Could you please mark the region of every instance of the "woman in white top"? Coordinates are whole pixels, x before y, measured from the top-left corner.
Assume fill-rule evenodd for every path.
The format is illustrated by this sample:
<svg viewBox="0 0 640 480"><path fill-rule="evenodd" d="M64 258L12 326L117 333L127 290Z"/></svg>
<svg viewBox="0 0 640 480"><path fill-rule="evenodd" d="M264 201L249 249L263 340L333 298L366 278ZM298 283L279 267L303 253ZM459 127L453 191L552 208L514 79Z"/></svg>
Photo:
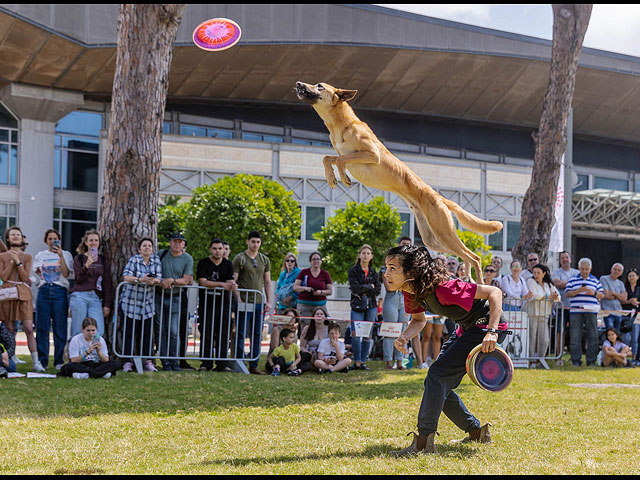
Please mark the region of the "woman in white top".
<svg viewBox="0 0 640 480"><path fill-rule="evenodd" d="M504 292L506 297L503 308L504 311L520 311L522 302L522 299L528 299L532 297L524 280L520 278L521 266L519 261L516 260L511 263L511 274L504 276L501 281L500 287Z"/></svg>
<svg viewBox="0 0 640 480"><path fill-rule="evenodd" d="M560 300L559 292L553 284L551 278L549 268L542 264L537 264L533 269L533 277L527 280L527 285L532 297L527 303L525 307L528 317L529 323L528 327L529 337L529 350L530 356L541 358L545 356L549 343L549 318L552 312L553 303Z"/></svg>

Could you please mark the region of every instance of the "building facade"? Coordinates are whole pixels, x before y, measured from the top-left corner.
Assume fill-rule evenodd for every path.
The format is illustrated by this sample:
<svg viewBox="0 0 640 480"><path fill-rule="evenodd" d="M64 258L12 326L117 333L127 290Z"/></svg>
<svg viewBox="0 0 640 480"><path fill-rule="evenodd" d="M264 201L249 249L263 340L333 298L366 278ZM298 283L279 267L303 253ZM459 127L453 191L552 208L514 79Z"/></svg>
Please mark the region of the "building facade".
<svg viewBox="0 0 640 480"><path fill-rule="evenodd" d="M405 225L402 233L420 241L410 209L398 197L360 185L330 189L325 180L321 157L333 153L325 127L311 108L298 102L293 93L294 81L323 82L360 90L353 104L357 114L369 123L388 148L437 191L484 219L504 221L504 230L485 239L507 261L518 238L521 203L530 181L533 153L532 132L537 126L548 73L551 42L364 5L190 5L185 13L176 44L163 131L160 194L188 197L193 188L240 172L266 176L283 184L302 206L303 223L299 243L301 264L307 264L307 254L318 247L312 235L321 229L327 218L349 201L365 202L379 195L398 208ZM0 229L18 223L28 236L31 254L41 249L44 231L52 226L62 231L64 248L73 251L84 231L96 225L102 187L115 49L117 7L112 5L50 5L37 9L29 5L0 5L0 22L7 32L0 40ZM640 117L633 114L640 105L640 59L587 49L581 57L574 104L573 174L574 204L572 249L575 256L599 251L603 268L612 261L640 264L638 205L640 201ZM227 53L210 54L197 50L188 37L200 20L219 16L237 19L244 30L243 40ZM402 35L390 35L385 25ZM18 43L28 34L32 42Z"/></svg>

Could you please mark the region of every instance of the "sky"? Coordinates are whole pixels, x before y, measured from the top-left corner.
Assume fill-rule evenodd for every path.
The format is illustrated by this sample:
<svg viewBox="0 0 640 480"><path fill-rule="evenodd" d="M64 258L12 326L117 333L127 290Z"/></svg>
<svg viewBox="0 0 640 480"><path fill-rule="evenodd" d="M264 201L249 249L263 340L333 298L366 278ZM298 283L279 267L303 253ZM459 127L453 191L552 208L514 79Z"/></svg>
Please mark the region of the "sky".
<svg viewBox="0 0 640 480"><path fill-rule="evenodd" d="M463 23L551 40L552 34L553 15L550 4L516 5L454 4L442 5L402 4L377 4L380 6ZM640 57L640 5L606 5L594 4L583 46L618 53Z"/></svg>

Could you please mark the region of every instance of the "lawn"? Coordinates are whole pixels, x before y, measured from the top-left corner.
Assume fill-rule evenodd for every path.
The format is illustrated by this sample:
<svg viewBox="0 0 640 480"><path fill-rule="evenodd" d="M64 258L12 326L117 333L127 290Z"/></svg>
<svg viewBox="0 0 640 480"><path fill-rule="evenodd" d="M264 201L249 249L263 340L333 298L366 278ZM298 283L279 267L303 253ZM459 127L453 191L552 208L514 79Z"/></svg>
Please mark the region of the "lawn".
<svg viewBox="0 0 640 480"><path fill-rule="evenodd" d="M381 362L372 362L373 370L326 375L306 374L301 377L265 377L213 372L161 372L141 375L120 373L110 380L38 379L0 380L1 432L0 473L7 474L266 474L626 474L640 463L638 420L639 388L584 388L570 384L640 384L640 369L555 367L551 370L516 370L512 385L501 393L484 392L465 378L458 391L471 411L481 420L493 423L493 445L450 445L449 441L464 436L446 417L441 419L437 441L439 454L407 459L391 459L385 453L408 444L406 434L414 429L426 371L383 371Z"/></svg>

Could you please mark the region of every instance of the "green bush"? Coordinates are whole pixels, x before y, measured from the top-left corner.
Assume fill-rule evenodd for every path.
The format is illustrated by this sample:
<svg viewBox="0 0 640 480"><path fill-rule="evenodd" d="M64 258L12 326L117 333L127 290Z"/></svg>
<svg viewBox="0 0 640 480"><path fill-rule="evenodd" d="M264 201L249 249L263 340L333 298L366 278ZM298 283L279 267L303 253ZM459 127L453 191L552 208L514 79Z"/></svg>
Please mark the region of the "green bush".
<svg viewBox="0 0 640 480"><path fill-rule="evenodd" d="M188 210L188 203L179 203L180 196L169 196L164 200L164 204L159 207L158 212L158 232L157 237L158 251L169 248L169 236L173 233L179 232L185 234L186 217Z"/></svg>
<svg viewBox="0 0 640 480"><path fill-rule="evenodd" d="M336 211L335 215L328 219L322 230L313 236L319 241L319 251L323 257L323 268L329 272L334 282L345 284L348 280L348 271L354 265L357 258L358 251L363 244L369 244L373 251L373 265L377 270L383 263L387 251L394 246L401 232L402 222L396 208L386 204L382 197L376 197L367 204L348 202L346 208Z"/></svg>
<svg viewBox="0 0 640 480"><path fill-rule="evenodd" d="M199 187L193 190L193 195L188 205L185 227L188 250L196 262L210 254L208 248L211 240L217 237L230 243L232 258L247 248L246 239L249 232L255 229L261 233L262 245L260 251L270 257L272 278L277 279L283 259L287 252L295 252L301 229L301 211L299 205L292 197L292 193L276 182L254 175L239 174L233 177L222 177L216 183Z"/></svg>

